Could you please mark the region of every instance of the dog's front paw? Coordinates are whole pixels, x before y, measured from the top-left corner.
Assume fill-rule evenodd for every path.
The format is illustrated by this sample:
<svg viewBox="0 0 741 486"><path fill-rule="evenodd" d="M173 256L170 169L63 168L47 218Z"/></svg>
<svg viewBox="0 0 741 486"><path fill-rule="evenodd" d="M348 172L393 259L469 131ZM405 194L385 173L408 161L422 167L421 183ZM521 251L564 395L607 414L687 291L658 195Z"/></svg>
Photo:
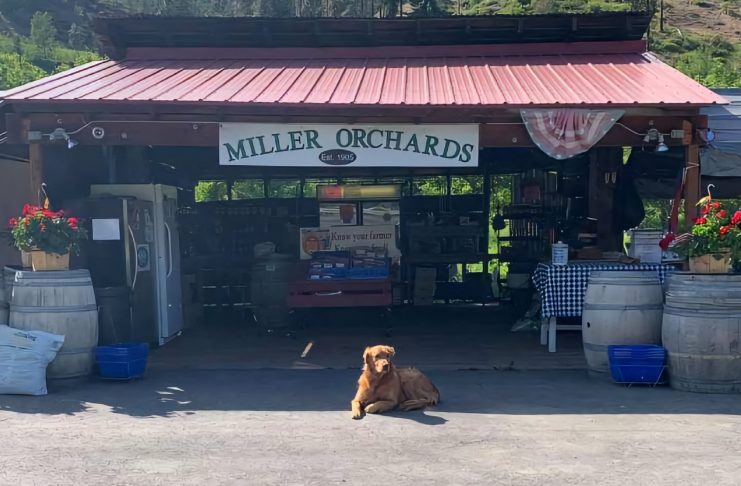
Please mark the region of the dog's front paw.
<svg viewBox="0 0 741 486"><path fill-rule="evenodd" d="M363 413L361 412L352 412L352 414L351 416L353 420L358 420L362 418L363 417Z"/></svg>

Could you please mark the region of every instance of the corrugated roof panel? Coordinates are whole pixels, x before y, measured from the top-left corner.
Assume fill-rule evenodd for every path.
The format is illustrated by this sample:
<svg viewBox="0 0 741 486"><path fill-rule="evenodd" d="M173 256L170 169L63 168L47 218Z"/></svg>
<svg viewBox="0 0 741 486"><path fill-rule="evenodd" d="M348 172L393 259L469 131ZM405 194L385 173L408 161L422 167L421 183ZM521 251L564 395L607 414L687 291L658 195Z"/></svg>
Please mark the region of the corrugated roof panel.
<svg viewBox="0 0 741 486"><path fill-rule="evenodd" d="M404 99L407 104L418 105L425 105L430 103L430 84L428 78L428 67L423 63L419 63L415 62L408 65L406 75L406 80L404 92Z"/></svg>
<svg viewBox="0 0 741 486"><path fill-rule="evenodd" d="M177 99L184 102L204 101L207 97L211 95L243 72L249 64L242 61L232 61L228 62L221 62L212 70L205 70L202 75L191 79L190 81L194 86L193 90L184 91Z"/></svg>
<svg viewBox="0 0 741 486"><path fill-rule="evenodd" d="M265 89L254 98L254 101L258 103L274 103L279 101L291 88L297 80L306 69L305 64L293 61L287 61L282 70L272 81L267 84Z"/></svg>
<svg viewBox="0 0 741 486"><path fill-rule="evenodd" d="M356 98L353 103L356 104L378 104L380 103L384 80L386 73L386 62L382 59L367 59L366 71L362 81Z"/></svg>
<svg viewBox="0 0 741 486"><path fill-rule="evenodd" d="M344 62L345 66L342 76L329 102L335 104L351 104L356 100L361 85L366 72L366 62L363 58L362 60L355 59Z"/></svg>
<svg viewBox="0 0 741 486"><path fill-rule="evenodd" d="M260 96L264 92L269 89L272 84L283 74L286 68L286 62L282 61L277 63L265 64L264 69L247 84L240 89L228 100L237 103L244 103L255 102Z"/></svg>
<svg viewBox="0 0 741 486"><path fill-rule="evenodd" d="M562 104L565 102L577 103L581 96L572 90L570 81L566 79L557 71L553 69L552 63L548 62L541 64L539 63L531 65L531 73L535 76L546 86L552 97L555 100L554 103Z"/></svg>
<svg viewBox="0 0 741 486"><path fill-rule="evenodd" d="M611 98L608 92L602 84L593 82L586 74L586 70L579 65L575 65L570 62L566 63L550 63L548 66L549 70L560 80L558 84L563 90L568 90L568 94L564 94L564 100L568 100L575 104L580 103L584 103L591 99L593 104L605 104L610 103Z"/></svg>
<svg viewBox="0 0 741 486"><path fill-rule="evenodd" d="M472 84L471 88L475 90L480 100L481 104L488 105L499 105L505 103L506 100L489 66L480 60L476 63L467 64L467 69L471 76Z"/></svg>
<svg viewBox="0 0 741 486"><path fill-rule="evenodd" d="M169 51L170 59L155 59L130 61L106 61L90 64L3 93L3 102L43 101L56 102L93 102L97 101L240 104L375 105L393 106L406 105L424 106L569 105L706 105L725 102L722 98L648 54L617 49L613 53L603 54L605 46L592 46L593 52L582 53L573 43L559 49L552 45L524 46L521 55L495 53L490 46L463 46L398 52L384 48L348 48L322 59L320 49L310 56L301 57L283 49L250 51L252 57L235 57L241 52L230 52L228 60L219 60L219 50L201 49L193 52L193 58ZM569 52L560 56L553 52Z"/></svg>
<svg viewBox="0 0 741 486"><path fill-rule="evenodd" d="M391 59L386 61L386 72L383 82L380 100L380 104L391 105L406 104L406 98L407 66L409 63L409 59Z"/></svg>
<svg viewBox="0 0 741 486"><path fill-rule="evenodd" d="M447 61L448 67L447 71L453 95L457 104L462 105L476 105L481 103L481 99L478 94L478 89L482 90L487 89L485 85L478 86L474 80L467 64L463 63L457 59Z"/></svg>
<svg viewBox="0 0 741 486"><path fill-rule="evenodd" d="M210 83L214 89L205 89L203 85L199 90L203 90L204 97L199 99L209 102L226 102L232 99L233 96L262 72L265 65L263 62L252 62L246 61L243 68L239 70L239 72L232 76L228 76L232 71L226 72L216 78L213 78ZM221 82L220 86L217 81Z"/></svg>
<svg viewBox="0 0 741 486"><path fill-rule="evenodd" d="M136 94L130 96L126 99L135 100L163 100L172 101L178 99L172 97L171 92L178 87L194 78L196 79L203 78L202 73L212 62L202 61L201 63L192 65L192 68L184 69L181 68L164 70L161 74L167 77L163 80L156 83Z"/></svg>
<svg viewBox="0 0 741 486"><path fill-rule="evenodd" d="M531 104L558 104L563 102L551 88L550 84L546 85L540 78L539 74L541 70L540 66L537 66L538 73L534 71L534 65L522 61L510 64L511 73L517 78L518 85L523 89L518 95L523 99L529 99Z"/></svg>
<svg viewBox="0 0 741 486"><path fill-rule="evenodd" d="M314 88L304 100L305 103L314 104L322 104L330 102L344 74L345 69L341 64L333 63L330 65L325 66L321 75L315 84Z"/></svg>
<svg viewBox="0 0 741 486"><path fill-rule="evenodd" d="M155 99L164 101L193 100L197 100L209 93L208 88L218 76L226 76L225 80L237 74L241 68L235 69L234 67L236 63L232 62L218 61L213 61L194 73L189 70L183 71L191 73L190 77L167 90L167 92L160 95Z"/></svg>
<svg viewBox="0 0 741 486"><path fill-rule="evenodd" d="M455 95L449 74L447 64L444 60L436 59L430 63L429 71L429 80L431 85L430 90L430 103L436 105L455 104L456 100Z"/></svg>
<svg viewBox="0 0 741 486"><path fill-rule="evenodd" d="M281 103L304 103L314 89L317 83L324 71L324 61L307 61L305 64L305 69L293 85L290 90L283 94L280 100Z"/></svg>
<svg viewBox="0 0 741 486"><path fill-rule="evenodd" d="M151 67L146 68L125 79L126 86L105 96L105 100L127 100L131 99L144 100L152 100L161 92L160 87L168 82L171 78L186 69L174 62L167 62L165 63L158 63ZM188 66L188 70L194 71L198 69L196 66ZM95 92L85 97L95 96Z"/></svg>
<svg viewBox="0 0 741 486"><path fill-rule="evenodd" d="M90 93L100 93L118 81L125 78L129 77L139 69L143 68L146 64L140 62L136 63L116 64L112 63L103 71L99 72L96 76L81 76L71 81L59 85L39 95L43 99L57 98L64 99L82 99L82 97ZM113 88L114 91L118 88Z"/></svg>
<svg viewBox="0 0 741 486"><path fill-rule="evenodd" d="M496 86L502 94L504 104L520 104L524 105L532 103L532 98L526 94L521 96L525 89L520 83L508 64L497 64L497 59L487 59L486 62L495 81Z"/></svg>
<svg viewBox="0 0 741 486"><path fill-rule="evenodd" d="M75 80L95 77L96 73L109 69L123 68L119 63L112 61L97 61L91 63L85 64L69 70L49 76L3 92L3 97L12 96L17 96L25 99L29 99L52 89L57 86L64 85L75 82Z"/></svg>
<svg viewBox="0 0 741 486"><path fill-rule="evenodd" d="M164 68L175 66L175 64L158 62L137 63L120 76L117 76L106 85L96 90L87 90L85 94L78 96L77 99L82 100L101 100L106 99L121 100L125 100L127 96L133 95L167 78L160 73ZM57 95L56 99L64 99L65 97Z"/></svg>

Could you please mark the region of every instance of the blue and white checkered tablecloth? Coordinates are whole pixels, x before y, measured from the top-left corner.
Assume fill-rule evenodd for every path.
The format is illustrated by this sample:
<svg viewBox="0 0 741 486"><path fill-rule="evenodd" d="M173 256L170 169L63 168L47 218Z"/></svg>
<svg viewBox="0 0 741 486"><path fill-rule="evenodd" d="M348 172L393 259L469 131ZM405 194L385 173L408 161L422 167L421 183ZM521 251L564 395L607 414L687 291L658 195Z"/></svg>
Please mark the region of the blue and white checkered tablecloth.
<svg viewBox="0 0 741 486"><path fill-rule="evenodd" d="M565 265L539 264L532 277L535 287L540 294L542 305L541 314L543 318L552 317L576 317L581 316L584 298L586 291L591 270L608 271L656 271L662 284L667 274L675 270L674 266L659 264L629 264L584 262L586 263L572 263Z"/></svg>

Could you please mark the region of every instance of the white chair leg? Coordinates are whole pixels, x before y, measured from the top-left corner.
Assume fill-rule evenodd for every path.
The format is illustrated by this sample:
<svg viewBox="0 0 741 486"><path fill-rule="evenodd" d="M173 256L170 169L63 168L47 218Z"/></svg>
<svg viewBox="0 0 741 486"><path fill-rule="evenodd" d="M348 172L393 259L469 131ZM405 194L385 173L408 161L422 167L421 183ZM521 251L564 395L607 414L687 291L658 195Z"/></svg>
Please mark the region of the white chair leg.
<svg viewBox="0 0 741 486"><path fill-rule="evenodd" d="M540 329L540 344L544 346L548 344L548 328L549 318L544 318L541 320Z"/></svg>
<svg viewBox="0 0 741 486"><path fill-rule="evenodd" d="M549 352L556 352L556 345L557 317L553 316L549 318L548 333L548 348Z"/></svg>

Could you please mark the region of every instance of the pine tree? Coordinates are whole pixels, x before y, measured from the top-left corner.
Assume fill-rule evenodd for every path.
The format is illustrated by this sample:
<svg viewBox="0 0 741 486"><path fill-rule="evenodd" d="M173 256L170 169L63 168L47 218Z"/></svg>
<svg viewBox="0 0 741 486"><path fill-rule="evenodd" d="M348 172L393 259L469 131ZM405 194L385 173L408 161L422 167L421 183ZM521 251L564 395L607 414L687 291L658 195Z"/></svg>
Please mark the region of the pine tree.
<svg viewBox="0 0 741 486"><path fill-rule="evenodd" d="M86 32L76 23L72 23L68 32L68 45L74 49L79 50L83 50L87 48L87 42L88 40Z"/></svg>

